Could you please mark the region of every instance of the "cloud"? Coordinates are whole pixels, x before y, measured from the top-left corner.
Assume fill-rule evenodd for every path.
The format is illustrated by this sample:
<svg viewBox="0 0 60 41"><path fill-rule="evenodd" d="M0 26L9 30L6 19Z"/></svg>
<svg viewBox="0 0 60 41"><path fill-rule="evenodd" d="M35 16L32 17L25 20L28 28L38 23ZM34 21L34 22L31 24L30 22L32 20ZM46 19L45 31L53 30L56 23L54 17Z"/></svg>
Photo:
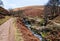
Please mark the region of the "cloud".
<svg viewBox="0 0 60 41"><path fill-rule="evenodd" d="M16 8L18 6L15 4L5 4L4 8L8 9L11 8Z"/></svg>
<svg viewBox="0 0 60 41"><path fill-rule="evenodd" d="M14 8L18 5L15 4L9 4L9 8Z"/></svg>
<svg viewBox="0 0 60 41"><path fill-rule="evenodd" d="M47 0L2 0L4 4L4 7L7 8L14 8L26 6L35 5L41 5L42 4L43 5L47 3L49 1Z"/></svg>
<svg viewBox="0 0 60 41"><path fill-rule="evenodd" d="M15 7L17 5L15 4L8 4L12 7Z"/></svg>

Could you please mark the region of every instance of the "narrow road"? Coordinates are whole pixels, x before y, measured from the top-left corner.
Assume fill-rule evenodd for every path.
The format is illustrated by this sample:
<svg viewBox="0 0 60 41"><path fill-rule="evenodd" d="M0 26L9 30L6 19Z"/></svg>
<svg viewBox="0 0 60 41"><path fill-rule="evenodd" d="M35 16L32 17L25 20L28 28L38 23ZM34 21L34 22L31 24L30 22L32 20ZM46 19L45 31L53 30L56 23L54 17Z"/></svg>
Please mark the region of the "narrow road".
<svg viewBox="0 0 60 41"><path fill-rule="evenodd" d="M13 21L14 23L14 18L10 18L8 21L1 25L0 26L0 41L15 41L15 39L14 36L15 38L14 33L15 31L14 30Z"/></svg>

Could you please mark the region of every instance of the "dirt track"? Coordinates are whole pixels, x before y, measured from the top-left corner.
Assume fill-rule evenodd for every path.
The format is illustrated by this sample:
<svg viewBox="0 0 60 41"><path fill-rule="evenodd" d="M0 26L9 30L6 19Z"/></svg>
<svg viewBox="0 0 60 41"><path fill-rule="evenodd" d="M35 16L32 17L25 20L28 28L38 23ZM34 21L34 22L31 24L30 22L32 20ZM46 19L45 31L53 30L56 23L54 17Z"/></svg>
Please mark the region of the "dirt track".
<svg viewBox="0 0 60 41"><path fill-rule="evenodd" d="M14 18L10 18L8 21L1 25L0 26L0 41L15 41L14 36L14 27L13 26Z"/></svg>

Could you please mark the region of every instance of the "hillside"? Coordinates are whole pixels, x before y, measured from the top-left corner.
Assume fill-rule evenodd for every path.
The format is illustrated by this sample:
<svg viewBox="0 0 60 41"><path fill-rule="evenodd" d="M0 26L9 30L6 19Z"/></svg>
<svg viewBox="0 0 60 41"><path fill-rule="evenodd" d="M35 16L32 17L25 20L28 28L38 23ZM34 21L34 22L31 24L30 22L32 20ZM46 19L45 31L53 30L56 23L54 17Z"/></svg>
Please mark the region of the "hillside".
<svg viewBox="0 0 60 41"><path fill-rule="evenodd" d="M35 37L33 33L29 30L27 28L24 23L21 23L23 22L18 19L17 20L17 26L20 31L21 31L23 39L25 40L23 41L41 41L36 37ZM26 34L26 32L27 32L27 33Z"/></svg>
<svg viewBox="0 0 60 41"><path fill-rule="evenodd" d="M28 9L33 8L37 8L42 9L40 8L44 9L44 6L25 6L27 7L22 7L13 9L13 11L24 10L30 8Z"/></svg>
<svg viewBox="0 0 60 41"><path fill-rule="evenodd" d="M57 23L60 23L60 15L53 20L51 20Z"/></svg>
<svg viewBox="0 0 60 41"><path fill-rule="evenodd" d="M4 15L9 15L9 12L5 9L2 7L0 7L0 18L4 18Z"/></svg>
<svg viewBox="0 0 60 41"><path fill-rule="evenodd" d="M6 8L0 7L0 13L5 15L10 13L7 11L9 10L4 9Z"/></svg>
<svg viewBox="0 0 60 41"><path fill-rule="evenodd" d="M59 21L60 22L60 19L59 18L60 16L57 16L57 17L50 21L50 23L47 26L44 27L48 28L48 29L46 29L44 28L44 29L42 29L43 31L46 31L48 33L42 34L37 32L38 34L41 34L42 36L43 37L46 38L47 40L50 39L51 41L55 41L55 39L58 41L59 40L59 37L58 36L60 35L59 31L60 30L59 27L60 27ZM42 20L40 19L42 16L44 12L44 7L41 6L28 6L28 7L23 7L23 8L15 8L15 9L13 9L13 11L19 11L20 10L20 11L23 11L23 13L22 12L23 16L22 17L24 17L24 16L36 17L37 16L41 17L39 19ZM26 41L31 40L29 37L29 35L32 36L31 38L33 38L33 41L35 40L35 38L28 29L26 29L29 26L25 27L26 23L29 22L27 21L25 24L23 24L25 21L23 23L21 23L24 20L20 21L21 19L19 18L20 20L17 20L18 22L17 22L17 25L19 29L19 28L23 35L23 37ZM43 27L44 26L36 25L36 24L38 24L38 22L36 22L36 24L33 22L31 28L34 30L34 29L37 30L38 29L39 30L38 27L40 27L41 30L41 27ZM55 33L54 31L56 31L58 33L58 36L56 35L54 36L53 34ZM32 28L35 25L37 27L37 29L36 28ZM36 39L36 41L38 41L39 39ZM50 25L50 23L53 23ZM33 23L35 24L33 25ZM49 30L48 32L47 30ZM56 38L55 36L57 36ZM31 24L28 24L31 25ZM53 28L56 28L56 29ZM27 32L27 33L24 33ZM53 25L51 26L51 25ZM24 35L24 34L26 34ZM28 36L26 37L26 36ZM48 37L48 36L50 36ZM51 38L51 37L53 37ZM58 39L57 38L58 37ZM20 13L19 13L20 14ZM38 18L38 17L37 17ZM29 21L30 22L30 21ZM58 23L57 22L58 22ZM59 25L59 26L58 25ZM45 29L45 30L44 29ZM56 29L57 29L57 30ZM59 30L58 29L59 29ZM40 32L40 31L39 31ZM29 32L29 33L28 32ZM43 32L42 32L43 33ZM28 33L28 34L27 33ZM31 34L31 35L30 34ZM46 35L47 35L47 36ZM46 36L46 37L45 36ZM27 37L28 37L28 38ZM34 37L34 38L33 38Z"/></svg>
<svg viewBox="0 0 60 41"><path fill-rule="evenodd" d="M26 6L28 7L16 8L12 10L15 11L19 11L20 10L21 11L22 10L24 15L27 16L36 17L37 16L41 17L41 16L43 13L44 6Z"/></svg>
<svg viewBox="0 0 60 41"><path fill-rule="evenodd" d="M17 11L22 10L23 11L23 15L28 16L34 17L39 16L40 18L43 13L43 11L44 7L40 6L27 6L29 7L17 8L13 9L13 11ZM40 41L38 37L35 37L31 31L27 29L27 28L24 23L21 22L23 21L18 20L19 19L21 18L18 18L17 20L17 26L19 30L20 28L20 30L23 35L22 36L24 40L25 41ZM42 8L43 8L43 9L42 10ZM27 32L27 33L26 34L26 32Z"/></svg>

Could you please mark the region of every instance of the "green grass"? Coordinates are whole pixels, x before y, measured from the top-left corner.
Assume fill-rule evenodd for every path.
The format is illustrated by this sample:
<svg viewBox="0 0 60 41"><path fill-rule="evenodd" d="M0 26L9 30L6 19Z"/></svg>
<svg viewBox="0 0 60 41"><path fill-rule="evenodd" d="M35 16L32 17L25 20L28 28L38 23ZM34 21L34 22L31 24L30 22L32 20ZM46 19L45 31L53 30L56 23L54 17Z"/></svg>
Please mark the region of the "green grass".
<svg viewBox="0 0 60 41"><path fill-rule="evenodd" d="M0 19L0 25L7 21L7 20L11 18L10 16L5 16L5 18Z"/></svg>

